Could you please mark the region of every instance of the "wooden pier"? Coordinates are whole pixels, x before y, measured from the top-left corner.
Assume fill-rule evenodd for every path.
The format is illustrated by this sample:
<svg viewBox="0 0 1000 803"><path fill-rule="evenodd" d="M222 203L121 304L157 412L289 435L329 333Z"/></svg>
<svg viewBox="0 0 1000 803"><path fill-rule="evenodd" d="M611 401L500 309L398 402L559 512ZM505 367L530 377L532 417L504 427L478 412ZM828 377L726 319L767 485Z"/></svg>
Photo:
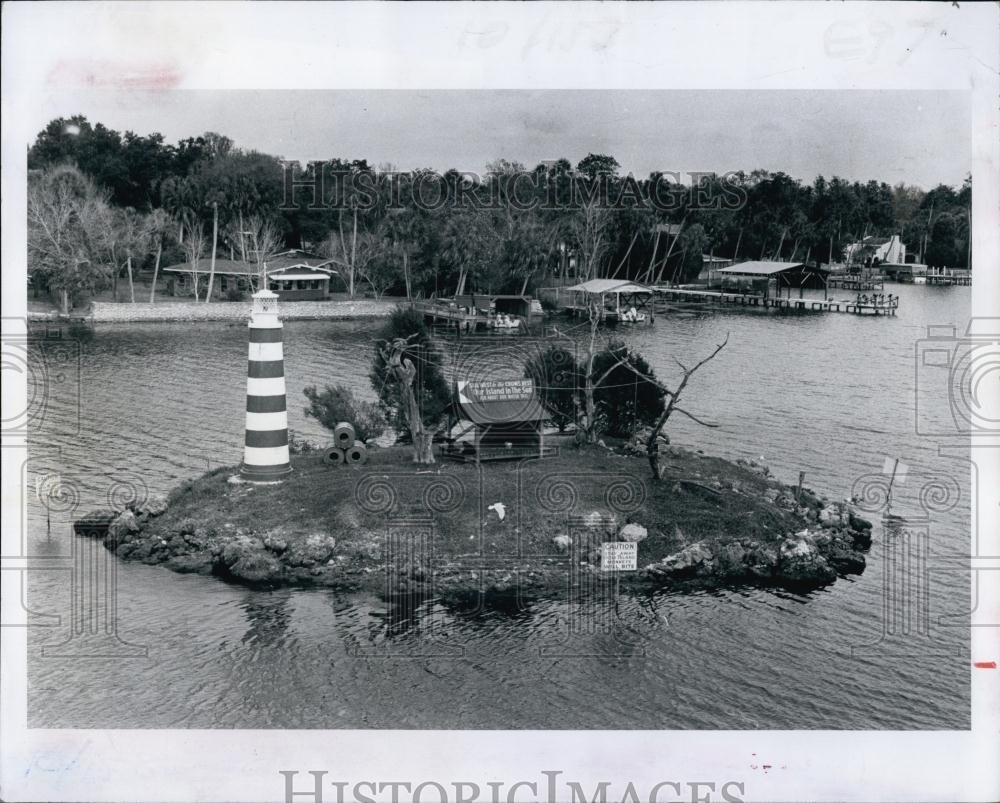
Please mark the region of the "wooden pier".
<svg viewBox="0 0 1000 803"><path fill-rule="evenodd" d="M433 301L412 301L411 307L422 314L432 325L441 324L452 325L460 331L474 331L480 324L485 325L487 320L486 316L471 312L466 308L448 305Z"/></svg>
<svg viewBox="0 0 1000 803"><path fill-rule="evenodd" d="M952 273L941 273L943 274L928 273L925 278L925 283L929 285L944 286L971 286L972 282L970 272L956 272Z"/></svg>
<svg viewBox="0 0 1000 803"><path fill-rule="evenodd" d="M831 274L827 281L827 286L831 289L841 289L856 292L870 292L874 290L882 290L884 286L884 279L880 273L873 275L841 274Z"/></svg>
<svg viewBox="0 0 1000 803"><path fill-rule="evenodd" d="M657 301L680 303L686 302L692 306L699 305L742 308L753 310L784 310L788 311L844 313L862 315L866 314L894 316L898 307L898 296L873 294L870 298L863 295L860 299L826 299L775 297L751 294L728 293L723 291L683 289L659 286L652 288Z"/></svg>

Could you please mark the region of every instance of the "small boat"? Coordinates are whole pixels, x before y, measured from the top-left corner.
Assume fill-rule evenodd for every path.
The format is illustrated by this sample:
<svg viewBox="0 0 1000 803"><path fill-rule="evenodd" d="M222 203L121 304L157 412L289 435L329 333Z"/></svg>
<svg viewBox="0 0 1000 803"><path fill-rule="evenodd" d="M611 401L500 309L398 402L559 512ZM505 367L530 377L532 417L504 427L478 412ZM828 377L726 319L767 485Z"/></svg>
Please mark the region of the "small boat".
<svg viewBox="0 0 1000 803"><path fill-rule="evenodd" d="M642 312L639 312L634 315L630 315L627 313L623 314L619 319L621 323L629 324L642 323L646 321L646 314Z"/></svg>
<svg viewBox="0 0 1000 803"><path fill-rule="evenodd" d="M499 329L511 330L520 328L521 320L504 316L491 320L489 324L490 328Z"/></svg>
<svg viewBox="0 0 1000 803"><path fill-rule="evenodd" d="M623 311L619 311L618 320L619 322L628 324L645 322L646 318L646 314L638 311L633 307L631 307L627 310Z"/></svg>

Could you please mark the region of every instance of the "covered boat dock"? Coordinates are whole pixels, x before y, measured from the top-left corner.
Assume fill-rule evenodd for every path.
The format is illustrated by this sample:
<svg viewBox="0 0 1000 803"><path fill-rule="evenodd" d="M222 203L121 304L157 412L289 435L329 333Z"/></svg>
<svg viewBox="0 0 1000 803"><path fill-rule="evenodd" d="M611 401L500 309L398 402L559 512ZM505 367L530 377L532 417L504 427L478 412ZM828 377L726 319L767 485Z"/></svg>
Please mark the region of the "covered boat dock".
<svg viewBox="0 0 1000 803"><path fill-rule="evenodd" d="M723 291L734 290L762 295L764 299L780 298L784 289L786 297L790 299L793 288L798 290L799 298L803 298L805 289L822 289L827 299L829 269L795 262L748 261L717 270L717 274L721 280Z"/></svg>
<svg viewBox="0 0 1000 803"><path fill-rule="evenodd" d="M653 321L654 315L652 303L653 293L652 288L627 280L601 279L594 279L566 288L561 288L562 292L568 294L570 302L564 308L571 314L589 318L591 306L597 306L601 320L615 322L636 322L647 319Z"/></svg>

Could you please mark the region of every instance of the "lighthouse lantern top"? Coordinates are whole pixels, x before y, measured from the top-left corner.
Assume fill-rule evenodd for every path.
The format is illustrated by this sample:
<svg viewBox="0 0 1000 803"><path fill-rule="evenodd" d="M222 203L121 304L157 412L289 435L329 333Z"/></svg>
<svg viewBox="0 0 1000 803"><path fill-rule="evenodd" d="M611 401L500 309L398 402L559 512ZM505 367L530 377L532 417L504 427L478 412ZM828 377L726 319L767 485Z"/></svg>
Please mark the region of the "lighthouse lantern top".
<svg viewBox="0 0 1000 803"><path fill-rule="evenodd" d="M278 312L278 300L279 296L275 293L267 289L262 289L253 294L252 314L272 314L276 315Z"/></svg>

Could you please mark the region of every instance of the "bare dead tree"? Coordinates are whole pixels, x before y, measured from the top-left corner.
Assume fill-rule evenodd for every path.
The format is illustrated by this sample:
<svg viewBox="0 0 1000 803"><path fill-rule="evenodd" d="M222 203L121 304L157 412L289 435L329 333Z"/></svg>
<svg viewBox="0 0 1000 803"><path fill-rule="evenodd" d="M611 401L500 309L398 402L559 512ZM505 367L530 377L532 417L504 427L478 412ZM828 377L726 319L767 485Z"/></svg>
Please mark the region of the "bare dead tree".
<svg viewBox="0 0 1000 803"><path fill-rule="evenodd" d="M600 302L591 299L588 306L589 314L590 334L586 354L586 364L584 372L584 410L586 425L584 432L586 443L596 443L598 439L596 424L596 405L594 397L595 389L608 374L603 375L596 383L594 379L594 364L597 356L596 345L598 330L603 310L599 307Z"/></svg>
<svg viewBox="0 0 1000 803"><path fill-rule="evenodd" d="M659 463L658 438L667 421L674 412L679 412L702 426L717 428L719 424L704 421L678 405L680 398L690 379L701 367L716 357L727 344L729 335L718 345L712 353L690 368L674 358L684 373L676 388L670 389L657 379L640 371L623 357L615 355L615 363L598 380L595 385L600 383L616 368L620 365L628 369L641 378L659 387L668 397L667 404L652 428L646 443L646 454L654 480L661 480L662 473Z"/></svg>
<svg viewBox="0 0 1000 803"><path fill-rule="evenodd" d="M183 249L187 258L188 271L191 275L195 302L199 302L200 261L204 255L206 248L206 244L202 225L199 221L188 227L188 236L183 245Z"/></svg>
<svg viewBox="0 0 1000 803"><path fill-rule="evenodd" d="M413 462L421 464L434 464L434 459L432 446L434 431L427 428L424 423L413 387L417 371L416 365L404 354L410 340L419 333L414 333L405 338L394 338L386 349L381 349L381 353L393 377L399 384L404 398L405 410L414 448Z"/></svg>
<svg viewBox="0 0 1000 803"><path fill-rule="evenodd" d="M267 274L266 260L276 253L283 243L283 237L276 224L259 215L253 215L245 219L246 231L244 232L249 249L257 268L257 286L253 287L252 278L251 283L253 291L267 289Z"/></svg>

